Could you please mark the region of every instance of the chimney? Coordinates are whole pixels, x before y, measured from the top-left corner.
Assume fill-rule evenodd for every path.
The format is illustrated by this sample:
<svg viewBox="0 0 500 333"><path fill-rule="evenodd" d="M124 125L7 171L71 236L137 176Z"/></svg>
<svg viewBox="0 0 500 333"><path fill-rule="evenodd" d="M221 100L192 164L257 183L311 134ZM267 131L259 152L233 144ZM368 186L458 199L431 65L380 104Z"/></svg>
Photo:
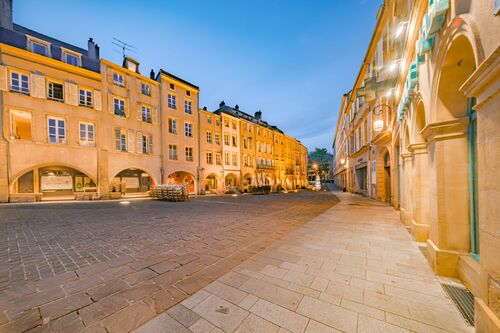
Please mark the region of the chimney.
<svg viewBox="0 0 500 333"><path fill-rule="evenodd" d="M207 111L207 107L205 106L204 105L203 110Z"/></svg>
<svg viewBox="0 0 500 333"><path fill-rule="evenodd" d="M225 102L223 101L221 101L219 105L219 106L221 109L224 105L225 107Z"/></svg>
<svg viewBox="0 0 500 333"><path fill-rule="evenodd" d="M12 0L0 0L0 27L6 29L13 30L12 6Z"/></svg>
<svg viewBox="0 0 500 333"><path fill-rule="evenodd" d="M234 108L235 110L239 110L239 106L237 103Z"/></svg>
<svg viewBox="0 0 500 333"><path fill-rule="evenodd" d="M261 119L262 115L262 113L259 109L259 111L255 112L255 118L260 119Z"/></svg>
<svg viewBox="0 0 500 333"><path fill-rule="evenodd" d="M88 43L88 54L89 58L94 59L99 59L99 47L94 42L92 38L89 38Z"/></svg>
<svg viewBox="0 0 500 333"><path fill-rule="evenodd" d="M151 69L150 74L150 79L154 80L155 78L155 73L153 69Z"/></svg>

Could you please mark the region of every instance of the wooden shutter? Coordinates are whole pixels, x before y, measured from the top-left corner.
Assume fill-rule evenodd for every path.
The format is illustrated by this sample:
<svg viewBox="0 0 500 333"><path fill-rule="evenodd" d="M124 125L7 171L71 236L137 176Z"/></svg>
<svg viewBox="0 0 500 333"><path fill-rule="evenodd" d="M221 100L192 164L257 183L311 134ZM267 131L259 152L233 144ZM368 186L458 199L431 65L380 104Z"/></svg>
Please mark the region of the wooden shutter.
<svg viewBox="0 0 500 333"><path fill-rule="evenodd" d="M112 94L110 93L108 93L108 109L109 113L114 114L114 98Z"/></svg>
<svg viewBox="0 0 500 333"><path fill-rule="evenodd" d="M64 82L64 94L65 94L64 98L66 103L72 105L78 105L78 99L77 86L75 83L69 82Z"/></svg>
<svg viewBox="0 0 500 333"><path fill-rule="evenodd" d="M8 86L8 74L7 67L3 65L0 65L0 90L4 91L8 91L9 87Z"/></svg>
<svg viewBox="0 0 500 333"><path fill-rule="evenodd" d="M124 105L125 111L124 109L125 117L125 118L129 118L130 117L132 113L129 109L129 100L127 97L122 99L124 99Z"/></svg>
<svg viewBox="0 0 500 333"><path fill-rule="evenodd" d="M32 97L41 98L46 98L45 79L43 75L35 73L31 73L30 76L30 93Z"/></svg>
<svg viewBox="0 0 500 333"><path fill-rule="evenodd" d="M137 119L138 121L142 121L142 105L141 103L137 103Z"/></svg>
<svg viewBox="0 0 500 333"><path fill-rule="evenodd" d="M137 137L137 153L142 153L142 132L138 131L136 135Z"/></svg>
<svg viewBox="0 0 500 333"><path fill-rule="evenodd" d="M149 135L148 138L149 139L148 144L148 153L151 154L153 153L153 136L151 135Z"/></svg>
<svg viewBox="0 0 500 333"><path fill-rule="evenodd" d="M94 109L98 111L102 111L102 94L100 90L94 90L93 102L94 104Z"/></svg>
<svg viewBox="0 0 500 333"><path fill-rule="evenodd" d="M132 130L128 130L128 151L133 153L135 150L135 132Z"/></svg>

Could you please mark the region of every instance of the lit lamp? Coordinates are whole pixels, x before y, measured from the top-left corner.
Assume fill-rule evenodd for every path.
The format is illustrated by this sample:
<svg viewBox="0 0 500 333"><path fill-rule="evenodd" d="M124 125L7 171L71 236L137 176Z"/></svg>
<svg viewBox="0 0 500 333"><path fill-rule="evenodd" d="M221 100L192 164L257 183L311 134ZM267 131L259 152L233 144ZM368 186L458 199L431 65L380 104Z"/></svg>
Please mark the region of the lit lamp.
<svg viewBox="0 0 500 333"><path fill-rule="evenodd" d="M341 159L340 161L341 165L344 165L345 163L345 159Z"/></svg>
<svg viewBox="0 0 500 333"><path fill-rule="evenodd" d="M389 109L389 111L391 110L390 106L385 104L378 104L373 110L374 117L373 128L375 132L380 132L382 131L384 127L383 112L383 108L385 107Z"/></svg>

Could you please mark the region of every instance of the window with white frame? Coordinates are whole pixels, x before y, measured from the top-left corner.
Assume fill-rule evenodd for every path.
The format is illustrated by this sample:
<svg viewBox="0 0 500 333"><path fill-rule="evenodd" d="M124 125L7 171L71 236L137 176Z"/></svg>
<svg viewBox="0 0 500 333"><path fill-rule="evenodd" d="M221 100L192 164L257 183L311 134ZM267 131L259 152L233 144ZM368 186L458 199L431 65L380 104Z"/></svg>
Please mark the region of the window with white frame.
<svg viewBox="0 0 500 333"><path fill-rule="evenodd" d="M178 158L177 149L177 145L171 144L169 144L169 159L172 160L177 160Z"/></svg>
<svg viewBox="0 0 500 333"><path fill-rule="evenodd" d="M53 100L60 101L64 101L63 85L61 83L53 82L49 82L48 85L48 98Z"/></svg>
<svg viewBox="0 0 500 333"><path fill-rule="evenodd" d="M127 151L127 131L124 129L116 128L115 131L115 150L125 152Z"/></svg>
<svg viewBox="0 0 500 333"><path fill-rule="evenodd" d="M207 152L206 155L206 163L209 164L213 164L213 154L211 152Z"/></svg>
<svg viewBox="0 0 500 333"><path fill-rule="evenodd" d="M215 133L214 138L215 136L215 143L218 145L220 145L220 135L219 133Z"/></svg>
<svg viewBox="0 0 500 333"><path fill-rule="evenodd" d="M29 94L30 90L29 83L29 76L27 75L16 72L11 72L10 79L10 90L13 91L22 93Z"/></svg>
<svg viewBox="0 0 500 333"><path fill-rule="evenodd" d="M186 161L193 161L193 147L185 147L185 157Z"/></svg>
<svg viewBox="0 0 500 333"><path fill-rule="evenodd" d="M141 114L142 120L143 122L152 123L151 113L151 108L147 106L143 105L141 108Z"/></svg>
<svg viewBox="0 0 500 333"><path fill-rule="evenodd" d="M66 63L75 66L81 66L81 57L80 55L63 50L62 55L62 60Z"/></svg>
<svg viewBox="0 0 500 333"><path fill-rule="evenodd" d="M221 158L221 154L217 153L216 153L215 157L216 163L217 165L221 165L222 163Z"/></svg>
<svg viewBox="0 0 500 333"><path fill-rule="evenodd" d="M142 135L142 153L145 154L152 154L153 152L153 139L151 135Z"/></svg>
<svg viewBox="0 0 500 333"><path fill-rule="evenodd" d="M176 96L171 94L168 94L168 107L172 109L176 109Z"/></svg>
<svg viewBox="0 0 500 333"><path fill-rule="evenodd" d="M185 99L184 104L185 113L190 114L192 114L192 102L188 100L186 100Z"/></svg>
<svg viewBox="0 0 500 333"><path fill-rule="evenodd" d="M114 114L121 117L125 117L125 101L122 99L114 97Z"/></svg>
<svg viewBox="0 0 500 333"><path fill-rule="evenodd" d="M168 129L169 133L173 134L177 134L177 120L173 118L168 118Z"/></svg>
<svg viewBox="0 0 500 333"><path fill-rule="evenodd" d="M92 91L87 89L81 88L79 90L79 104L80 106L91 107L93 106L92 93Z"/></svg>
<svg viewBox="0 0 500 333"><path fill-rule="evenodd" d="M212 133L211 131L207 131L206 133L207 143L212 143Z"/></svg>
<svg viewBox="0 0 500 333"><path fill-rule="evenodd" d="M122 74L115 72L113 74L113 83L116 85L123 87L125 86L125 82L124 77Z"/></svg>
<svg viewBox="0 0 500 333"><path fill-rule="evenodd" d="M185 135L187 137L192 137L192 123L187 122L186 121L184 125Z"/></svg>
<svg viewBox="0 0 500 333"><path fill-rule="evenodd" d="M229 139L229 134L224 134L224 144L227 146L231 145L230 144Z"/></svg>
<svg viewBox="0 0 500 333"><path fill-rule="evenodd" d="M145 83L141 83L141 92L142 94L147 96L151 96L151 87L150 85Z"/></svg>
<svg viewBox="0 0 500 333"><path fill-rule="evenodd" d="M224 161L225 165L230 165L230 155L229 153L225 153L224 156Z"/></svg>
<svg viewBox="0 0 500 333"><path fill-rule="evenodd" d="M49 143L54 144L61 144L66 142L66 123L64 119L60 118L53 117L49 117L48 120L48 139Z"/></svg>
<svg viewBox="0 0 500 333"><path fill-rule="evenodd" d="M79 122L79 139L80 145L88 146L92 146L95 145L95 128L93 123L83 122Z"/></svg>
<svg viewBox="0 0 500 333"><path fill-rule="evenodd" d="M50 44L37 40L32 39L28 39L29 46L29 50L34 53L36 53L44 56L48 56L50 55L49 50Z"/></svg>

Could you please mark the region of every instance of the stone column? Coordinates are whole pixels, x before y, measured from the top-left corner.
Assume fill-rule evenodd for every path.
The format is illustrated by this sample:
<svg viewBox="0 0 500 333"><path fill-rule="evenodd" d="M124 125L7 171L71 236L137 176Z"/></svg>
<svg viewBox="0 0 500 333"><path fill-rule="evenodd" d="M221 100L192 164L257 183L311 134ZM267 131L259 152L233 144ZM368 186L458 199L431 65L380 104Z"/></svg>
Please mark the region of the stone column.
<svg viewBox="0 0 500 333"><path fill-rule="evenodd" d="M428 209L428 204L429 200L428 195L428 176L427 178L428 160L427 147L425 143L421 143L419 144L412 144L409 148L412 153L413 175L413 191L412 204L413 210L411 222L413 234L417 242L423 242L427 241L429 232Z"/></svg>
<svg viewBox="0 0 500 333"><path fill-rule="evenodd" d="M479 293L474 293L475 299L475 323L477 332L500 332L500 262L499 258L500 248L500 132L500 97L498 93L500 85L500 47L498 47L478 68L464 84L461 89L467 96L476 98L476 104L473 109L477 111L477 133L478 201L480 260L478 264L474 259L469 261L479 267L479 272L472 282L479 283Z"/></svg>
<svg viewBox="0 0 500 333"><path fill-rule="evenodd" d="M429 259L432 267L437 274L448 276L457 276L457 267L459 256L468 253L470 241L469 208L468 141L467 130L468 118L462 118L429 124L424 131L428 141L429 163L428 171L430 175L429 182L430 193L429 198L430 207L429 212L429 222L430 226L428 243Z"/></svg>
<svg viewBox="0 0 500 333"><path fill-rule="evenodd" d="M400 213L403 223L407 225L411 225L412 215L413 210L412 205L413 188L412 187L412 154L407 152L408 153L401 154L402 160L401 194L401 198Z"/></svg>
<svg viewBox="0 0 500 333"><path fill-rule="evenodd" d="M96 184L98 188L98 194L101 199L109 199L109 190L110 182L109 177L108 154L108 150L98 149L97 152L98 167L97 174L97 180L98 184Z"/></svg>
<svg viewBox="0 0 500 333"><path fill-rule="evenodd" d="M9 201L9 183L8 179L7 150L7 142L0 140L0 202L4 202L4 203Z"/></svg>

